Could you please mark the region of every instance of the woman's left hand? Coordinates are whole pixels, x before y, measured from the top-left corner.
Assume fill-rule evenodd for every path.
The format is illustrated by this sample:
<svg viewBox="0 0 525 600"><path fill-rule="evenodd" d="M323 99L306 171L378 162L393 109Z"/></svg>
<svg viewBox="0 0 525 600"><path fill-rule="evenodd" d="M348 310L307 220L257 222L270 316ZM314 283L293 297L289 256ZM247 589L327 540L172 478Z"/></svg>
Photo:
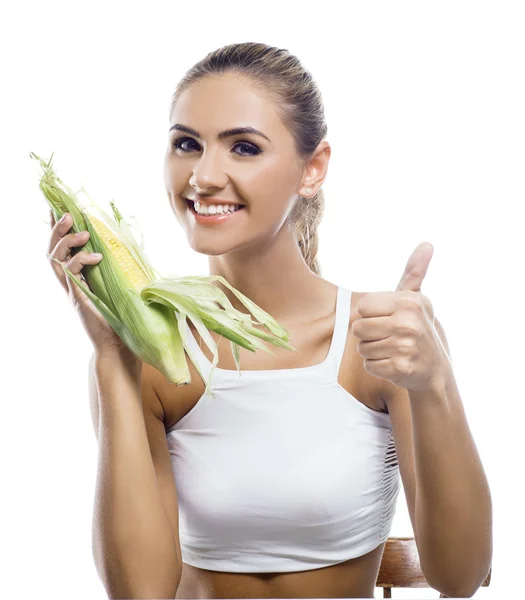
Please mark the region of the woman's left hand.
<svg viewBox="0 0 525 600"><path fill-rule="evenodd" d="M398 386L411 391L423 391L430 390L434 383L451 371L450 359L438 333L434 325L433 307L429 299L421 293L421 286L433 254L433 247L430 243L424 242L414 250L408 261L404 272L395 292L373 292L364 294L358 302L357 309L362 318L356 318L352 325L352 332L360 340L357 345L357 351L364 359L364 367L367 372L376 377L386 379Z"/></svg>

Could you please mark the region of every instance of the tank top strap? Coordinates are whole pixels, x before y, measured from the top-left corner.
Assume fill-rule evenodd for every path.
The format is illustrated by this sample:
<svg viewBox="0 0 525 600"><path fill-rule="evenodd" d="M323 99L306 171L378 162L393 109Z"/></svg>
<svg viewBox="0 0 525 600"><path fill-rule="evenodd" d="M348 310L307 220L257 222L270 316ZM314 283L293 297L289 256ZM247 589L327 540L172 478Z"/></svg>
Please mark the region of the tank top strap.
<svg viewBox="0 0 525 600"><path fill-rule="evenodd" d="M338 285L336 304L334 329L328 354L323 363L310 367L295 369L260 370L252 371L244 370L245 377L268 377L271 372L271 377L303 376L306 370L321 371L331 380L337 379L346 343L350 318L352 291ZM201 377L207 382L210 378L212 364L205 355L190 329L187 320L184 327L185 335L185 340L188 345L187 351ZM217 377L226 377L234 375L236 381L238 376L236 371L219 369L214 370ZM222 352L227 347L222 346Z"/></svg>
<svg viewBox="0 0 525 600"><path fill-rule="evenodd" d="M330 375L337 378L339 371L347 339L349 325L351 312L351 303L352 291L339 285L338 290L336 306L336 311L334 331L327 361L330 371Z"/></svg>

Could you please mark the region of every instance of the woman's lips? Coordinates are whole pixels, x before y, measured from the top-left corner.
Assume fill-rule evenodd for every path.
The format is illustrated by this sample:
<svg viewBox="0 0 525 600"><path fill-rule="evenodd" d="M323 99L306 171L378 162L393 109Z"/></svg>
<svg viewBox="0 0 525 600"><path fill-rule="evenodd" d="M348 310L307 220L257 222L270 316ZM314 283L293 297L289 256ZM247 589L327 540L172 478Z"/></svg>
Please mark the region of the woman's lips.
<svg viewBox="0 0 525 600"><path fill-rule="evenodd" d="M186 199L189 209L195 220L198 224L203 225L212 225L222 223L230 220L243 210L246 207L243 205L237 210L233 212L223 213L217 213L213 215L202 215L197 213L195 209L194 202L190 200Z"/></svg>

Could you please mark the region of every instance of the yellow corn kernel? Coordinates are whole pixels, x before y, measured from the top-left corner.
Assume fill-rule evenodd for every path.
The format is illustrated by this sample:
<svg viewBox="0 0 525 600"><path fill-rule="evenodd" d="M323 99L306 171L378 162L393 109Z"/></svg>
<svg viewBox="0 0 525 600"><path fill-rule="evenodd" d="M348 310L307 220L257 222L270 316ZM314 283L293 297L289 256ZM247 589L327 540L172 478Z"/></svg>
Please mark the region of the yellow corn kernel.
<svg viewBox="0 0 525 600"><path fill-rule="evenodd" d="M89 216L90 222L101 239L110 250L114 259L116 260L132 286L139 293L144 286L151 282L126 247L103 222L93 216Z"/></svg>

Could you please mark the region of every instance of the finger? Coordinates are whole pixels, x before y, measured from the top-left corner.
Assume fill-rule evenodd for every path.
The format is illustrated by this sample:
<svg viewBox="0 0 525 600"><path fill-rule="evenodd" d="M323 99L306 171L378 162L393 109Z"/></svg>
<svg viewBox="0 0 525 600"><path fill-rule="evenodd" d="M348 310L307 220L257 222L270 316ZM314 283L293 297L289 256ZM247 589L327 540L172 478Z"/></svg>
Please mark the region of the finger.
<svg viewBox="0 0 525 600"><path fill-rule="evenodd" d="M56 224L52 210L50 208L50 213L51 227L54 227L55 223Z"/></svg>
<svg viewBox="0 0 525 600"><path fill-rule="evenodd" d="M88 231L84 231L77 233L69 233L61 239L59 241L51 254L52 257L62 262L66 261L67 257L71 254L72 249L77 247L84 246L88 241L90 236Z"/></svg>
<svg viewBox="0 0 525 600"><path fill-rule="evenodd" d="M422 283L427 273L428 267L433 255L434 247L428 242L423 242L417 246L407 261L404 272L397 286L396 291L410 290L416 292L421 292Z"/></svg>
<svg viewBox="0 0 525 600"><path fill-rule="evenodd" d="M72 218L69 213L65 213L59 221L54 223L47 251L48 254L51 254L54 250L59 241L68 233L71 228L73 224Z"/></svg>
<svg viewBox="0 0 525 600"><path fill-rule="evenodd" d="M89 239L89 232L85 231L75 234L68 234L60 240L52 252L48 256L48 258L56 275L65 289L67 289L66 282L67 276L63 270L60 263L67 263L81 253L79 252L73 258L70 251L74 248L85 245Z"/></svg>
<svg viewBox="0 0 525 600"><path fill-rule="evenodd" d="M82 270L84 266L97 264L103 259L102 255L97 256L93 253L81 251L68 261L65 266L74 276L77 280L82 281L85 285L89 287L82 275ZM76 306L79 302L89 301L89 299L80 288L71 281L67 275L63 272L69 296Z"/></svg>
<svg viewBox="0 0 525 600"><path fill-rule="evenodd" d="M49 259L56 259L51 261L52 266L55 273L65 287L65 275L61 267L56 261L64 263L72 258L72 249L86 244L89 238L89 232L80 232L75 234L74 233L68 234L60 240L53 251L48 256Z"/></svg>

